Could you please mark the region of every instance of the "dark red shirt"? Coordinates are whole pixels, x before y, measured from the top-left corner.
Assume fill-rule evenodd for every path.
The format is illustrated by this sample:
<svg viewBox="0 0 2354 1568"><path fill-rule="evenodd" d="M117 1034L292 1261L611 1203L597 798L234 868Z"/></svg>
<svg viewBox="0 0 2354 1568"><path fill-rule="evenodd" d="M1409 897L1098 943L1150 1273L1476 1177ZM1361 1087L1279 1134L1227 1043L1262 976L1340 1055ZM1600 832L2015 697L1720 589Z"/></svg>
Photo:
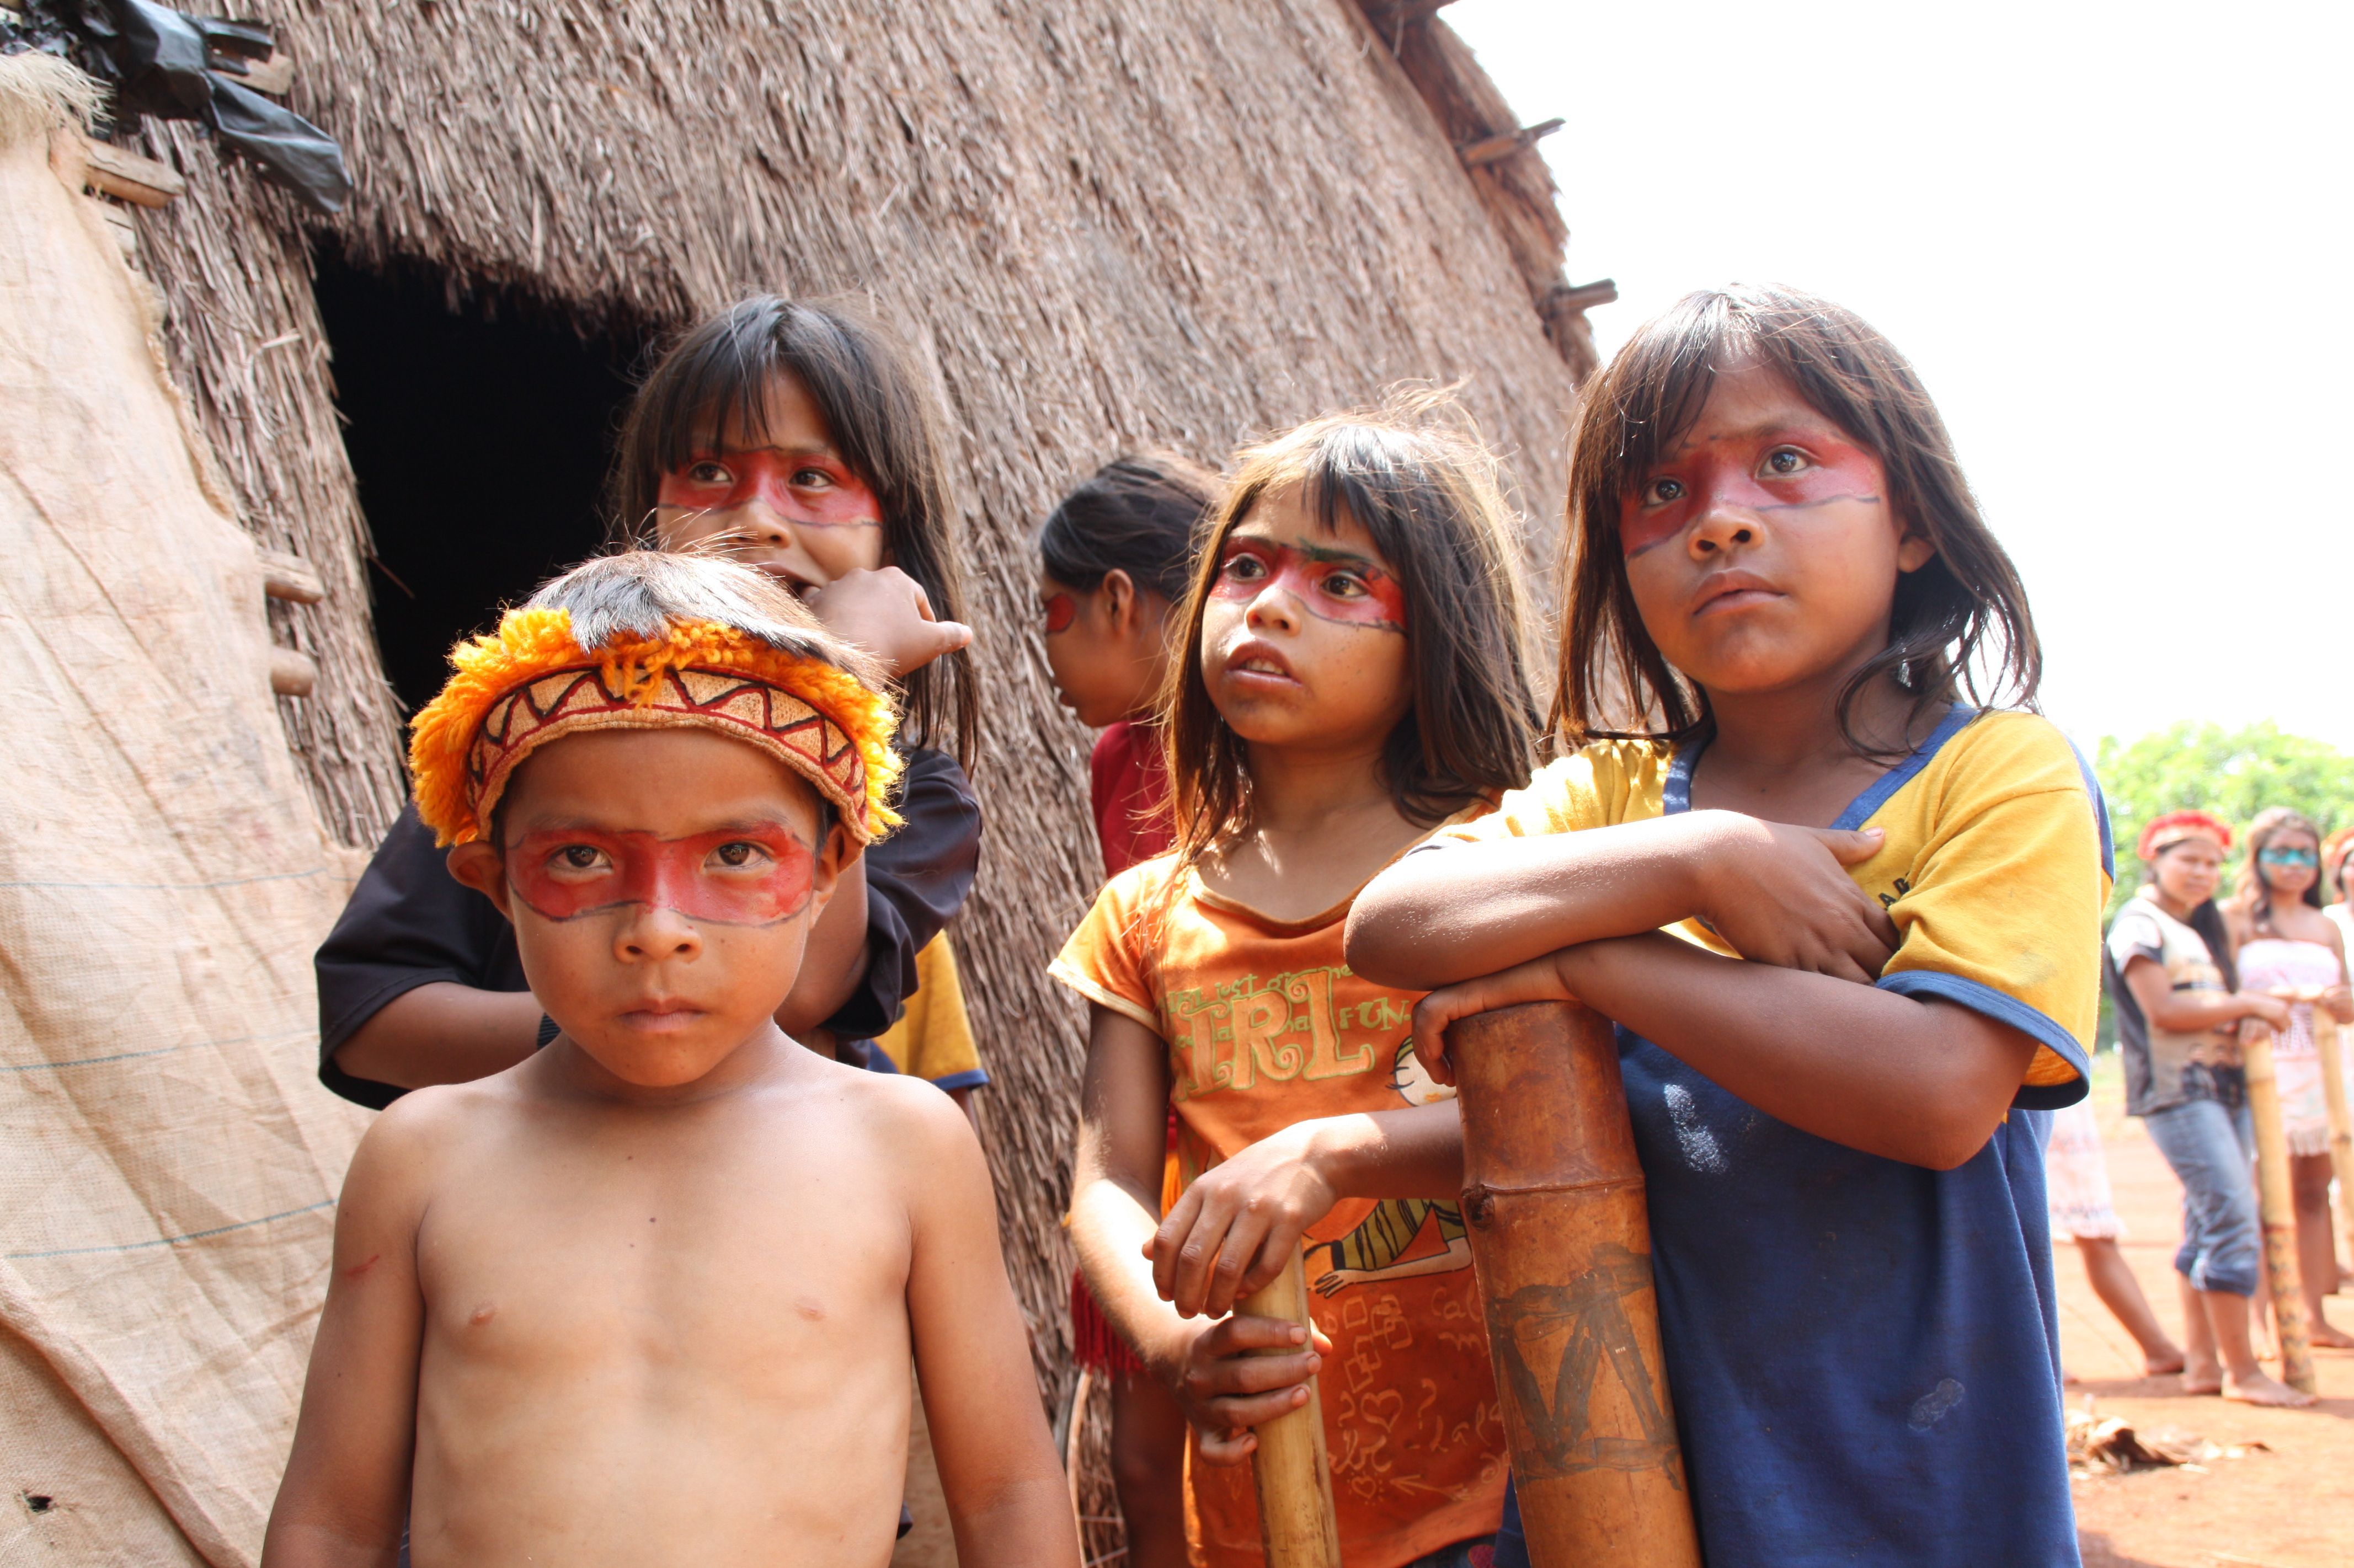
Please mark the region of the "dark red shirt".
<svg viewBox="0 0 2354 1568"><path fill-rule="evenodd" d="M1160 731L1154 726L1119 720L1102 731L1091 754L1091 806L1097 823L1107 878L1173 848L1173 823L1169 813L1169 793Z"/></svg>

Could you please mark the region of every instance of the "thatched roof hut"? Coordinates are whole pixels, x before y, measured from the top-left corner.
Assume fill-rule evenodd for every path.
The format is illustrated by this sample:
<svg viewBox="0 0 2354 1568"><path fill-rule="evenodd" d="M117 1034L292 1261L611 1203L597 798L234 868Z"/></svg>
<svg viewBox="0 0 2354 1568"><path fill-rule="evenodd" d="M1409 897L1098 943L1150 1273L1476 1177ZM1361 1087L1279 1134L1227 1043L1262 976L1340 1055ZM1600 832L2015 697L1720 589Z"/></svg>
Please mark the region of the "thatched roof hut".
<svg viewBox="0 0 2354 1568"><path fill-rule="evenodd" d="M321 603L272 602L275 636L316 664L316 687L280 709L326 827L347 846L372 844L402 799L398 703L370 618L432 599L474 607L419 632L440 642L529 583L480 546L511 533L550 566L594 546L593 519L472 513L468 473L430 429L387 448L384 419L429 417L491 356L383 369L387 315L425 302L474 334L538 334L551 370L501 417L620 393L613 371L652 337L749 291L860 291L918 346L953 417L988 736L973 769L990 823L981 880L957 930L974 1016L996 1085L982 1101L1009 1249L1045 1387L1067 1393L1062 1212L1081 1036L1076 1012L1043 969L1095 886L1082 732L1056 709L1034 636L1032 529L1060 489L1122 447L1150 442L1217 458L1244 436L1374 396L1399 378L1454 380L1506 459L1541 559L1564 480L1561 437L1592 346L1580 313L1608 287L1570 288L1544 165L1431 0L1097 0L1083 5L956 0L688 0L660 6L380 0L262 0L293 73L286 101L342 143L356 187L345 209L322 219L221 157L186 124L148 122L116 139L177 169L186 196L136 214L138 264L165 301L163 343L247 527L264 546L305 558L326 587Z"/></svg>

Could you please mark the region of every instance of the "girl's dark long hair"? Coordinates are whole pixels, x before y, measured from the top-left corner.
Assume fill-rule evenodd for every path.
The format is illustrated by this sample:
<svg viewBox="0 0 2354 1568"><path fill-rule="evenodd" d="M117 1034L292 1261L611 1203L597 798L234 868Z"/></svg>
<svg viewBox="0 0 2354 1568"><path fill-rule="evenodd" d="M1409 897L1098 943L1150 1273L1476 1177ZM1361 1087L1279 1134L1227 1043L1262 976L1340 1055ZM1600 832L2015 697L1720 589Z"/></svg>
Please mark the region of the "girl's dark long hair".
<svg viewBox="0 0 2354 1568"><path fill-rule="evenodd" d="M2289 807L2274 807L2260 812L2245 832L2243 860L2230 901L2233 911L2246 920L2250 932L2265 938L2278 935L2273 925L2273 889L2263 870L2259 857L2263 850L2283 836L2295 833L2310 837L2318 850L2323 836L2309 818ZM2316 878L2302 894L2303 902L2317 909L2323 907L2322 880L2317 865Z"/></svg>
<svg viewBox="0 0 2354 1568"><path fill-rule="evenodd" d="M1112 569L1123 570L1139 589L1155 592L1172 606L1182 600L1192 576L1194 538L1223 487L1215 471L1181 456L1161 452L1126 453L1102 467L1064 496L1041 527L1037 544L1045 574L1081 593L1092 593Z"/></svg>
<svg viewBox="0 0 2354 1568"><path fill-rule="evenodd" d="M761 294L740 301L688 331L666 348L632 400L620 432L610 484L611 530L617 542L650 546L660 478L709 449L725 427L756 428L766 416L766 398L779 376L792 376L813 399L843 459L875 491L883 521L885 559L921 585L939 620L963 620L964 592L938 404L904 345L857 304L840 300L807 302ZM978 737L978 690L969 652L958 652L934 661L903 679L903 736L911 743L947 747L970 760Z"/></svg>
<svg viewBox="0 0 2354 1568"><path fill-rule="evenodd" d="M2041 650L2018 571L1980 515L1938 413L1912 367L1879 333L1844 308L1792 289L1740 286L1693 292L1644 326L1583 391L1574 442L1563 577L1566 599L1552 726L1569 746L1601 737L1680 741L1705 734L1709 722L1705 694L1669 666L1641 623L1626 575L1618 531L1620 506L1671 453L1700 416L1719 374L1751 360L1785 377L1808 405L1881 461L1895 516L1935 547L1933 559L1896 581L1888 646L1850 677L1838 697L1838 723L1850 747L1862 756L1887 755L1859 738L1850 719L1857 696L1884 676L1911 696L1913 725L1928 710L1967 697L1975 705L2033 707L2041 673Z"/></svg>
<svg viewBox="0 0 2354 1568"><path fill-rule="evenodd" d="M2217 903L2211 897L2195 907L2186 922L2204 941L2221 976L2226 991L2238 991L2239 982L2234 952L2226 921Z"/></svg>
<svg viewBox="0 0 2354 1568"><path fill-rule="evenodd" d="M1337 533L1344 518L1361 525L1405 593L1413 704L1385 742L1380 768L1393 800L1408 821L1434 825L1481 797L1527 783L1540 723L1527 658L1525 599L1515 542L1490 456L1445 395L1427 392L1397 397L1379 410L1326 417L1240 454L1226 493L1205 528L1183 609L1183 630L1164 695L1166 751L1181 863L1191 865L1214 845L1247 832L1252 824L1247 747L1213 703L1199 664L1203 625L1225 538L1269 495L1293 493L1324 532Z"/></svg>

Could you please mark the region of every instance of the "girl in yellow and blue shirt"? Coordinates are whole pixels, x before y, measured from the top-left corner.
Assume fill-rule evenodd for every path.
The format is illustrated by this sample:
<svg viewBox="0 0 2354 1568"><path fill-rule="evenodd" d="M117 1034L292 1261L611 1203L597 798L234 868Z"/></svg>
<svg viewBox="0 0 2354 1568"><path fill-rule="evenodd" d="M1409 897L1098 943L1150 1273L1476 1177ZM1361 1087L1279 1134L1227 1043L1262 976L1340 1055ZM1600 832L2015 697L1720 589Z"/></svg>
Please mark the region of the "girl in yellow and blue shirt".
<svg viewBox="0 0 2354 1568"><path fill-rule="evenodd" d="M1573 997L1614 1020L1649 1206L1664 1353L1705 1555L1714 1563L2073 1564L2077 1554L2065 1464L2040 1112L2083 1098L2110 863L2100 791L2067 740L2031 710L2041 660L2021 585L1967 491L1943 426L1907 363L1872 328L1829 302L1779 289L1698 292L1645 327L1585 392L1575 450L1557 726L1572 749L1491 812L1384 872L1354 906L1346 957L1369 980L1435 991L1417 1011L1414 1038L1441 1073L1446 1025L1458 1017L1524 1001ZM1498 1564L1526 1563L1509 1520Z"/></svg>

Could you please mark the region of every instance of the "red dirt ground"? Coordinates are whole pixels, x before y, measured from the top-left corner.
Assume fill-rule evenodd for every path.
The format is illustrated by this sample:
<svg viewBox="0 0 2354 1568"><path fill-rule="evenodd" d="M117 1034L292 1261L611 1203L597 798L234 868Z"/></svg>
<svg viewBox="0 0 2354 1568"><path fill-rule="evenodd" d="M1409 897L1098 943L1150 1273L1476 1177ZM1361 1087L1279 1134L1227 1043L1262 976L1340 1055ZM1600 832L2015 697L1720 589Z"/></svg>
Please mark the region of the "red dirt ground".
<svg viewBox="0 0 2354 1568"><path fill-rule="evenodd" d="M2354 1562L2354 1352L2316 1351L2322 1403L2305 1411L2262 1410L2212 1397L2183 1397L2174 1378L2147 1378L2132 1340L2094 1296L2072 1244L2061 1242L2056 1261L2064 1368L2080 1381L2067 1390L2072 1406L2081 1408L2089 1394L2099 1415L2122 1417L2145 1434L2171 1428L2246 1454L2194 1466L2100 1475L2073 1484L2086 1568L2342 1568ZM2123 1250L2164 1325L2179 1339L2182 1315L2170 1262L2179 1237L2179 1186L2138 1122L2125 1118L2115 1056L2102 1056L2094 1091L2125 1236ZM2340 1328L2354 1325L2354 1291L2332 1298L2329 1316Z"/></svg>

